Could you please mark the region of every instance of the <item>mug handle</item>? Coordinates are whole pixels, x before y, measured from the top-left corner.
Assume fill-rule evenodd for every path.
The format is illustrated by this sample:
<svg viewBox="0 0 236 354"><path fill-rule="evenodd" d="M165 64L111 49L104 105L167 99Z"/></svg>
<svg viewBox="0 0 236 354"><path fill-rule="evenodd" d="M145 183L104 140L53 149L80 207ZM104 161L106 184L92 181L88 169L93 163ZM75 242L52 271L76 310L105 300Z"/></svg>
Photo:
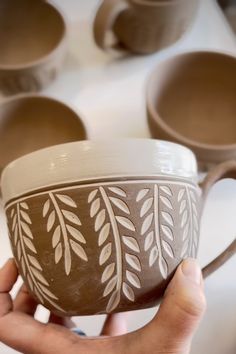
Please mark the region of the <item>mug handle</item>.
<svg viewBox="0 0 236 354"><path fill-rule="evenodd" d="M120 13L129 8L129 4L124 0L103 0L96 14L93 27L94 37L96 44L101 48L105 50L109 48L109 47L113 48L117 48L119 45L110 46L106 44L106 35L108 31L112 30L112 28L116 20Z"/></svg>
<svg viewBox="0 0 236 354"><path fill-rule="evenodd" d="M212 186L218 181L225 178L231 178L236 179L236 161L231 161L223 162L212 169L207 175L203 181L199 185L202 190L203 203L205 201L207 196ZM229 245L225 251L224 251L217 257L205 267L203 269L203 277L205 278L211 274L229 260L232 256L236 254L236 236L234 241Z"/></svg>

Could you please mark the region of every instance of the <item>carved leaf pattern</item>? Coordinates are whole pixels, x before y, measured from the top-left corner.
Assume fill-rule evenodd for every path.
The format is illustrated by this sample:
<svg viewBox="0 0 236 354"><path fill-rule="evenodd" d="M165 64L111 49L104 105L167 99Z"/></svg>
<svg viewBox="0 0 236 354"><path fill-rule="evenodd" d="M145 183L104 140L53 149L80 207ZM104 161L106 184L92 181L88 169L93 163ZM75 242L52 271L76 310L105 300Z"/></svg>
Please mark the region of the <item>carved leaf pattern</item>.
<svg viewBox="0 0 236 354"><path fill-rule="evenodd" d="M35 293L42 304L46 301L53 305L57 310L64 311L60 307L55 301L58 301L58 299L49 289L50 285L44 276L42 267L37 258L37 251L33 242L34 238L30 227L32 224L32 222L28 212L29 208L28 204L26 202L17 203L11 210L12 222L12 227L11 227L14 237L14 243L16 246L16 259L22 270L23 275L27 281L31 291Z"/></svg>
<svg viewBox="0 0 236 354"><path fill-rule="evenodd" d="M98 245L101 249L99 259L99 265L104 267L101 279L101 283L106 285L103 293L103 297L109 297L106 309L107 312L111 312L119 305L121 298L121 293L130 301L135 301L135 295L132 287L137 289L141 288L141 283L136 273L141 271L141 264L137 256L140 252L140 247L133 233L136 229L132 221L129 217L130 213L129 207L126 201L127 197L126 193L122 188L114 187L109 187L106 189L102 186L91 192L88 197L88 202L90 205L90 217L94 219L94 230L99 233L98 238ZM123 276L123 267L129 267L125 271ZM126 230L126 234L122 234L122 230ZM115 259L111 259L112 254L115 255Z"/></svg>
<svg viewBox="0 0 236 354"><path fill-rule="evenodd" d="M43 207L43 217L47 219L47 233L53 231L52 238L52 246L55 251L54 256L55 260L55 264L58 264L63 258L64 262L65 274L70 275L72 264L72 252L83 261L88 261L87 255L82 245L86 245L86 240L78 228L81 226L81 222L78 216L74 211L78 206L70 196L62 194L50 192L46 201ZM59 208L62 203L63 208Z"/></svg>
<svg viewBox="0 0 236 354"><path fill-rule="evenodd" d="M173 211L173 194L169 186L161 185L163 186L154 185L153 190L148 189L144 189L138 192L136 200L140 205L140 216L142 220L141 229L141 235L145 238L144 243L144 248L146 252L149 251L149 266L152 267L157 261L158 263L160 272L163 278L166 279L168 275L168 257L174 259L174 252L171 243L174 239L173 229L174 225L174 220L172 215Z"/></svg>
<svg viewBox="0 0 236 354"><path fill-rule="evenodd" d="M181 216L181 220L180 224L182 231L182 235L183 245L181 255L182 258L192 257L196 257L198 246L198 240L199 226L198 217L197 202L197 198L194 191L190 187L186 186L186 187L181 188L178 194L179 212Z"/></svg>

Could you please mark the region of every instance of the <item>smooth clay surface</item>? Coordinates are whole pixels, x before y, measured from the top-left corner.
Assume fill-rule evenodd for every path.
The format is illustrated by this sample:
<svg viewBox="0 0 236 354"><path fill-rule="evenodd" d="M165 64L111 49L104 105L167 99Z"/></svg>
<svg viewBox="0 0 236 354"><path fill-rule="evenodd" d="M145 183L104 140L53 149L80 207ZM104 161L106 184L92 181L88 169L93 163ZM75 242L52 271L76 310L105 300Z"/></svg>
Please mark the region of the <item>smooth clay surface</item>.
<svg viewBox="0 0 236 354"><path fill-rule="evenodd" d="M57 144L86 139L87 133L83 123L76 112L63 103L53 99L41 96L36 96L26 95L7 100L0 107L0 149L1 153L0 164L0 172L9 163L19 157L39 149Z"/></svg>
<svg viewBox="0 0 236 354"><path fill-rule="evenodd" d="M148 89L147 106L152 136L180 142L188 146L195 152L200 161L219 162L236 157L236 58L221 54L204 52L200 53L194 52L177 56L162 63L155 71L150 78Z"/></svg>

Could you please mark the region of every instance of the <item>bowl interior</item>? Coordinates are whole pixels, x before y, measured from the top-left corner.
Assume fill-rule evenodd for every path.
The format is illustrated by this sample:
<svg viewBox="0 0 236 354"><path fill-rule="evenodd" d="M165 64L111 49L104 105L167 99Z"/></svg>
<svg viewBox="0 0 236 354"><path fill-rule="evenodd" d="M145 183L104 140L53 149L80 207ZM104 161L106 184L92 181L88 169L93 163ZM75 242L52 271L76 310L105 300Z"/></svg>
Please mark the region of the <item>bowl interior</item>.
<svg viewBox="0 0 236 354"><path fill-rule="evenodd" d="M27 64L33 61L40 59L52 51L58 44L61 40L65 32L65 24L61 15L54 7L45 1L37 0L1 0L0 5L0 66L10 66Z"/></svg>
<svg viewBox="0 0 236 354"><path fill-rule="evenodd" d="M216 145L232 144L236 143L236 58L215 53L193 53L176 57L163 64L162 70L159 69L153 82L152 86L155 109L160 119L166 123L172 130L187 138L197 142Z"/></svg>
<svg viewBox="0 0 236 354"><path fill-rule="evenodd" d="M4 168L8 163L17 158L36 150L58 144L86 139L86 131L82 122L76 113L64 104L55 100L44 97L22 97L24 98L12 99L0 106L0 149L1 153L0 160L0 170Z"/></svg>

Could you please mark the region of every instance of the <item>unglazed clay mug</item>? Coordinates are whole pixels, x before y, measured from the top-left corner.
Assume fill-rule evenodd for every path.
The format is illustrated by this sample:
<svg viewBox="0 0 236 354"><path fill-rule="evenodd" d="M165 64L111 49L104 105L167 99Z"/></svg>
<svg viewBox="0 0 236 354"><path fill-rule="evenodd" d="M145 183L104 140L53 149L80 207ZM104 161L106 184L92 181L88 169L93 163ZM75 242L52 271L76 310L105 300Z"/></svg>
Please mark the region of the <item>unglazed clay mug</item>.
<svg viewBox="0 0 236 354"><path fill-rule="evenodd" d="M0 0L0 90L3 94L8 95L23 92L35 92L47 86L57 75L62 65L66 51L66 25L65 20L61 12L53 5L50 2L41 0Z"/></svg>
<svg viewBox="0 0 236 354"><path fill-rule="evenodd" d="M236 159L236 122L235 118L236 114L236 56L218 52L198 51L179 54L169 58L159 63L151 73L148 80L146 100L148 121L152 137L176 142L188 147L196 154L199 164L200 170L207 170L216 164L229 160Z"/></svg>
<svg viewBox="0 0 236 354"><path fill-rule="evenodd" d="M1 184L12 249L21 274L29 289L39 302L60 315L87 315L141 309L156 305L177 267L183 259L189 256L196 257L198 248L200 221L203 203L212 184L231 173L236 177L236 161L221 165L208 175L200 189L196 183L197 175L196 159L190 150L180 145L162 141L129 139L125 140L75 142L44 149L25 156L9 164L3 172ZM236 252L236 240L216 261L204 270L204 274L209 274Z"/></svg>
<svg viewBox="0 0 236 354"><path fill-rule="evenodd" d="M168 1L164 0L103 0L97 12L94 22L94 35L95 41L100 48L105 49L112 47L122 49L126 48L132 52L142 54L146 54L154 52L174 43L188 30L193 21L198 8L199 0L172 0ZM109 31L113 32L116 38L116 43L112 44L108 43L107 38Z"/></svg>

